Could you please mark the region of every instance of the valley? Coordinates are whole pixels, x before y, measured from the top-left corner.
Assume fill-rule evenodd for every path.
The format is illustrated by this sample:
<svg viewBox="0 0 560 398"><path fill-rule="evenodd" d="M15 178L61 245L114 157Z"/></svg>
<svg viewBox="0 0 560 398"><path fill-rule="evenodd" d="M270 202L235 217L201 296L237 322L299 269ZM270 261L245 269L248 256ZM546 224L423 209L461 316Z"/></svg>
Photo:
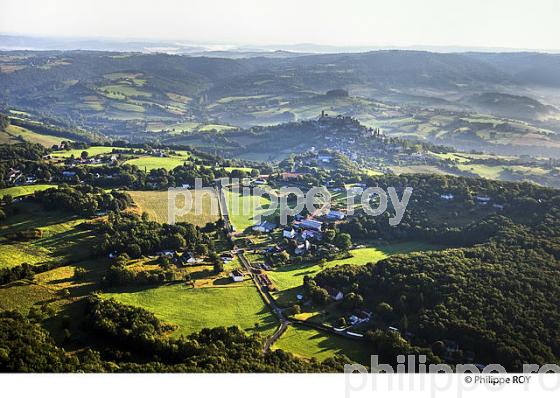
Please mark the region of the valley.
<svg viewBox="0 0 560 398"><path fill-rule="evenodd" d="M60 366L69 371L170 372L339 372L352 360L367 366L372 353L393 364L397 354L426 355L428 363L502 363L509 371L518 371L522 362L558 363L558 211L560 180L560 103L552 91L559 83L557 72L544 75L542 85L527 76L525 61L511 54L437 53L414 51L374 51L365 53L224 57L101 51L18 51L0 51L0 310L1 323L23 332L16 336L0 330L10 348L18 346L25 330L33 344L49 339L48 352L61 353ZM250 191L256 187L276 194L289 185L305 192L322 185L332 194L329 213L301 211L281 226L278 212L260 218L269 200ZM360 203L350 212L345 207L347 195L359 198L367 187L394 188L400 197L409 186L413 191L401 223L392 227L388 221L396 212L392 205L378 218L370 216ZM198 212L191 208L169 224L168 189L184 189L202 204ZM534 63L555 64L556 54L526 54ZM31 369L46 371L38 358ZM489 299L496 308L482 311Z"/></svg>

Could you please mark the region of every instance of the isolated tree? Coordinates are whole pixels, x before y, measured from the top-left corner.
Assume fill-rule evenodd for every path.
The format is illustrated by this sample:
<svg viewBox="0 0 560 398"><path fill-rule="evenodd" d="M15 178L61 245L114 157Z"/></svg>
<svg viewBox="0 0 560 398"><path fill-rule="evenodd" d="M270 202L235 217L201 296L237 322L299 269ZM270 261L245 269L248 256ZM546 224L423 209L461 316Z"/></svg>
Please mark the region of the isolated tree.
<svg viewBox="0 0 560 398"><path fill-rule="evenodd" d="M186 244L186 240L178 233L176 233L164 239L163 244L164 247L171 250L177 250L185 246Z"/></svg>
<svg viewBox="0 0 560 398"><path fill-rule="evenodd" d="M216 252L212 251L208 254L208 258L210 262L214 265L220 263L220 258Z"/></svg>
<svg viewBox="0 0 560 398"><path fill-rule="evenodd" d="M141 247L137 244L132 243L134 244L129 244L126 249L126 253L132 258L138 258L142 255L142 251Z"/></svg>
<svg viewBox="0 0 560 398"><path fill-rule="evenodd" d="M376 310L377 314L384 320L386 321L390 320L393 314L393 310L392 306L385 302L382 302L377 305Z"/></svg>
<svg viewBox="0 0 560 398"><path fill-rule="evenodd" d="M0 114L0 130L4 130L6 128L10 125L10 120L7 116Z"/></svg>
<svg viewBox="0 0 560 398"><path fill-rule="evenodd" d="M329 229L325 231L324 236L326 241L328 242L332 242L336 235L336 231L333 229Z"/></svg>
<svg viewBox="0 0 560 398"><path fill-rule="evenodd" d="M86 269L82 267L76 267L74 271L74 278L78 280L82 280L85 279L85 276L87 273Z"/></svg>
<svg viewBox="0 0 560 398"><path fill-rule="evenodd" d="M347 233L338 233L334 239L334 244L342 250L348 250L351 248L352 244L351 236Z"/></svg>
<svg viewBox="0 0 560 398"><path fill-rule="evenodd" d="M219 261L213 265L213 269L216 274L217 274L224 271L224 267L222 263Z"/></svg>
<svg viewBox="0 0 560 398"><path fill-rule="evenodd" d="M358 308L362 306L364 301L362 295L358 294L352 292L347 294L344 298L343 303L344 307L350 310L352 310Z"/></svg>
<svg viewBox="0 0 560 398"><path fill-rule="evenodd" d="M291 314L294 315L301 313L301 309L300 305L296 304L294 304L290 309Z"/></svg>

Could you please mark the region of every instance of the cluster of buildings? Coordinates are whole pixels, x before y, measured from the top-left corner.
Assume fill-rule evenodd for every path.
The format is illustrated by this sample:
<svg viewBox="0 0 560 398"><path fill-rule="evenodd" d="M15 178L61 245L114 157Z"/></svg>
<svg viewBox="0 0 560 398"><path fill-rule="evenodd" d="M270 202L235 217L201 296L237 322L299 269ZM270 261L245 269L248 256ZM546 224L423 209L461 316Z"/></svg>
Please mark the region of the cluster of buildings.
<svg viewBox="0 0 560 398"><path fill-rule="evenodd" d="M483 194L475 194L474 198L477 204L482 205L487 205L492 202L492 198L490 196ZM440 194L440 199L446 201L451 201L455 199L455 195L451 193L442 193L444 194ZM492 203L492 207L493 207L499 210L503 210L504 209L504 205L499 203Z"/></svg>
<svg viewBox="0 0 560 398"><path fill-rule="evenodd" d="M336 210L332 210L327 213L317 218L305 218L300 215L296 215L293 222L282 230L281 237L287 239L295 255L304 255L313 249L312 241L317 242L321 242L325 222L334 223L342 221L346 218L346 213ZM253 231L261 233L270 233L278 227L275 223L268 221L261 221L252 227ZM283 251L279 246L265 249L262 253L268 255Z"/></svg>
<svg viewBox="0 0 560 398"><path fill-rule="evenodd" d="M24 185L33 184L37 182L37 177L33 175L25 175L21 170L13 168L9 168L7 175L7 180L8 184L16 186L19 185Z"/></svg>
<svg viewBox="0 0 560 398"><path fill-rule="evenodd" d="M177 251L171 250L163 250L155 254L160 257L165 257L169 258L171 262L178 266L182 266L193 265L200 263L203 261L201 258L197 258L192 252L184 252L180 255Z"/></svg>

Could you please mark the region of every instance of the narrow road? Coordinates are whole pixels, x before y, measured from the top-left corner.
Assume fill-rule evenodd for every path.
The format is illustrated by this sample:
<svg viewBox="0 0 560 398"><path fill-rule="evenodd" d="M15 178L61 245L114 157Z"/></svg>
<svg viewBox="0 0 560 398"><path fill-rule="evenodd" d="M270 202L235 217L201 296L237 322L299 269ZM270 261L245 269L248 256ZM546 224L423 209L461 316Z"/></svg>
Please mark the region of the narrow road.
<svg viewBox="0 0 560 398"><path fill-rule="evenodd" d="M227 201L223 189L222 184L220 179L216 179L216 186L218 201L219 208L222 218L224 222L224 228L227 234L228 233L233 231L233 227L230 221L229 215L227 207Z"/></svg>
<svg viewBox="0 0 560 398"><path fill-rule="evenodd" d="M240 261L246 270L251 276L258 290L260 291L268 305L270 305L273 311L281 321L285 321L285 317L283 311L277 304L275 300L270 293L269 289L267 287L263 287L258 281L257 277L258 273L255 273L249 262L242 252L238 254Z"/></svg>
<svg viewBox="0 0 560 398"><path fill-rule="evenodd" d="M263 352L265 352L269 350L272 345L276 342L287 329L289 324L290 324L287 320L283 320L280 325L276 332L269 338L267 340L265 343L263 348Z"/></svg>
<svg viewBox="0 0 560 398"><path fill-rule="evenodd" d="M279 307L267 288L263 288L259 283L249 261L246 258L243 253L238 253L238 257L245 270L249 273L265 304L269 306L280 321L280 325L274 334L267 339L262 350L265 352L269 350L272 345L276 342L287 329L289 322L285 317L281 308ZM227 201L223 189L222 182L218 179L216 182L216 187L220 212L224 223L224 228L227 234L234 231L233 227L230 221L227 205Z"/></svg>
<svg viewBox="0 0 560 398"><path fill-rule="evenodd" d="M269 306L280 321L280 325L274 334L267 339L262 350L265 352L269 350L272 345L276 342L287 329L290 323L286 318L282 309L277 304L267 287L263 287L259 282L256 274L253 270L249 261L244 255L243 253L238 253L238 256L242 265L250 275L256 287L260 292L264 302Z"/></svg>
<svg viewBox="0 0 560 398"><path fill-rule="evenodd" d="M250 276L259 292L264 303L270 307L281 323L275 333L266 340L263 349L264 352L268 351L273 344L281 337L291 323L285 315L283 309L279 307L275 299L271 294L268 287L263 287L259 282L257 276L249 261L245 256L243 252L239 252L238 255L240 262ZM229 218L226 200L221 181L217 179L216 184L219 202L219 206L224 222L224 228L228 234L233 231ZM298 324L301 324L314 329L334 334L351 339L356 339L342 332L338 332L331 328L315 324L302 320L294 321Z"/></svg>

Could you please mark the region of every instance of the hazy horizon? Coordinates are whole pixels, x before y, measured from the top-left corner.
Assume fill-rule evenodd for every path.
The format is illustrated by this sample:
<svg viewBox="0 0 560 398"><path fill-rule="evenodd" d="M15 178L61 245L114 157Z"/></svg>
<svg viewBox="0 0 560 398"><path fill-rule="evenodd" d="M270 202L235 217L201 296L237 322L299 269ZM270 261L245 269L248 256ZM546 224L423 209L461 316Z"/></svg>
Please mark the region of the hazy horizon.
<svg viewBox="0 0 560 398"><path fill-rule="evenodd" d="M402 0L387 4L377 1L351 0L342 5L332 0L300 2L289 0L280 3L252 0L229 2L217 0L194 0L183 2L176 0L160 0L155 7L152 2L128 0L117 2L87 0L78 3L67 0L58 0L47 2L36 0L3 0L0 4L0 34L54 39L173 42L197 45L216 45L217 49L230 47L291 47L305 45L368 49L444 49L453 50L539 51L556 52L560 50L560 28L555 20L560 13L560 2L553 0L538 0L538 6L515 1L495 0L491 2L479 0L455 2L440 0L415 1Z"/></svg>

